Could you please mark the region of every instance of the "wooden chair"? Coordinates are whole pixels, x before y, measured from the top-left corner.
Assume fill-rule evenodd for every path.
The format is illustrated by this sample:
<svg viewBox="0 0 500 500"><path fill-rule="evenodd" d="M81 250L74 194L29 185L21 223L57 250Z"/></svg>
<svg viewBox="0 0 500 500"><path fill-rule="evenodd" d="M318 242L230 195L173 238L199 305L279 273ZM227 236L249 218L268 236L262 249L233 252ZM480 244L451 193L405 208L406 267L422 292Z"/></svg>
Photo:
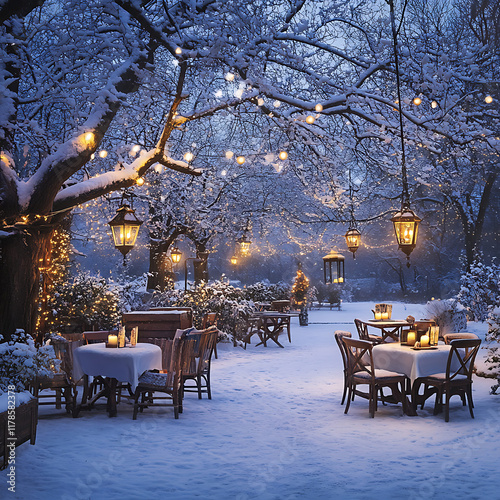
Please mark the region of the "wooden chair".
<svg viewBox="0 0 500 500"><path fill-rule="evenodd" d="M247 344L251 344L251 338L254 334L258 334L260 330L259 331L260 318L250 316L246 318L246 331L243 336L242 340L244 343L244 349L246 350Z"/></svg>
<svg viewBox="0 0 500 500"><path fill-rule="evenodd" d="M341 403L342 406L344 404L348 386L347 377L347 355L346 348L343 342L342 343L342 338L345 337L352 338L352 333L345 331L338 330L334 332L334 336L340 350L343 362L344 370L343 368L344 380L344 385L342 398Z"/></svg>
<svg viewBox="0 0 500 500"><path fill-rule="evenodd" d="M173 343L172 348L172 355L170 365L166 373L155 370L144 372L139 378L139 382L134 395L134 404L133 419L136 420L138 411L151 406L172 406L174 410L174 415L177 420L179 417L179 413L182 413L182 377L183 371L188 371L191 361L194 356L194 340L190 340L185 336L176 338L172 340L168 339L165 341ZM163 397L153 396L157 391L167 395ZM170 402L164 403L156 402L155 401L166 400Z"/></svg>
<svg viewBox="0 0 500 500"><path fill-rule="evenodd" d="M373 344L383 343L383 337L371 334L368 331L368 325L359 319L353 319L358 333L359 339L370 342Z"/></svg>
<svg viewBox="0 0 500 500"><path fill-rule="evenodd" d="M80 380L76 380L73 374L73 353L75 349L83 344L82 340L70 342L63 338L60 340L52 340L51 343L54 349L56 358L61 361L60 365L54 368L54 373L52 378L48 377L38 377L31 383L31 392L37 399L39 405L55 405L56 409L60 409L62 404L62 398L64 397L66 411L75 417L78 415L77 402L77 394L78 396L77 384ZM50 393L40 394L44 391L50 391Z"/></svg>
<svg viewBox="0 0 500 500"><path fill-rule="evenodd" d="M474 362L482 341L478 339L459 339L451 341L451 348L448 358L445 372L438 373L416 379L413 385L412 392L412 399L413 409L416 410L417 402L419 398L423 400L420 408L423 408L425 400L435 392L436 396L434 411L434 416L442 411L443 396L445 400L445 421L449 422L449 402L452 395L460 395L463 405L466 406L466 397L468 402L471 417L474 418L473 410L472 387L472 375L474 367ZM424 385L424 393L423 398L418 394L421 385ZM458 369L452 368L453 361L458 362Z"/></svg>
<svg viewBox="0 0 500 500"><path fill-rule="evenodd" d="M212 326L216 326L217 328L218 322L218 313L214 312L208 312L203 314L201 327L203 331L204 330ZM217 341L214 349L214 353L215 359L218 359L217 350Z"/></svg>
<svg viewBox="0 0 500 500"><path fill-rule="evenodd" d="M182 385L182 392L198 392L198 399L202 399L202 393L206 393L209 399L211 399L211 390L210 377L211 359L219 335L219 331L216 327L212 327L202 331L197 331L187 334L187 339L196 339L194 356L189 366L189 370L183 372ZM189 380L194 380L196 384L195 386L185 384Z"/></svg>
<svg viewBox="0 0 500 500"><path fill-rule="evenodd" d="M403 405L403 412L408 413L406 393L406 385L408 379L406 375L382 369L378 369L374 368L372 349L374 345L369 341L359 340L346 337L342 337L341 340L346 347L348 396L346 407L344 413L347 414L354 394L367 398L369 401L369 415L373 418L378 405L378 399L377 395L378 391L384 387L390 387L394 396L399 398ZM357 385L369 385L369 390L367 394L357 390Z"/></svg>

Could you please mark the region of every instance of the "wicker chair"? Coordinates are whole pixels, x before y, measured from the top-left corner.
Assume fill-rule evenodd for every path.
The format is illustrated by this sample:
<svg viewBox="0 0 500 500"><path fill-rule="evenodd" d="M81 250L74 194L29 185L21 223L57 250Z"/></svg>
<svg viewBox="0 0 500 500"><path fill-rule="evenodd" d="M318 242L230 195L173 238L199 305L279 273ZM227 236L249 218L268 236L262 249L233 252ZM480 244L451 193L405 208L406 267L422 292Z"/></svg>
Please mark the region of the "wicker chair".
<svg viewBox="0 0 500 500"><path fill-rule="evenodd" d="M359 319L353 319L358 333L359 339L370 342L373 344L383 343L383 340L382 336L372 335L374 334L369 334L368 329L368 325Z"/></svg>
<svg viewBox="0 0 500 500"><path fill-rule="evenodd" d="M340 350L343 362L344 370L343 368L344 380L344 385L342 398L341 403L342 406L344 404L348 386L347 377L347 357L348 355L345 346L341 339L344 337L352 338L352 333L345 331L338 330L334 332L334 336Z"/></svg>
<svg viewBox="0 0 500 500"><path fill-rule="evenodd" d="M369 401L369 415L373 418L378 405L378 399L377 395L378 391L384 387L391 387L394 397L398 396L403 405L403 412L408 413L406 394L406 385L408 379L406 375L382 369L374 369L372 349L373 345L370 341L352 339L347 337L342 337L342 341L346 347L348 395L346 407L344 413L347 414L354 394L367 398ZM367 394L357 390L357 385L369 385L369 390ZM365 364L365 360L369 360L369 364Z"/></svg>
<svg viewBox="0 0 500 500"><path fill-rule="evenodd" d="M462 339L452 340L445 373L438 373L416 379L413 385L412 394L413 409L416 410L417 400L422 399L422 403L421 408L423 408L425 400L434 393L436 393L436 397L434 409L434 416L442 411L443 401L443 396L445 400L445 421L449 422L449 403L451 396L459 394L465 407L467 398L471 417L474 418L473 410L472 387L472 375L474 367L474 362L480 347L481 340L477 338L475 339ZM424 385L424 390L423 399L418 394L421 385ZM458 362L459 369L451 368L454 360Z"/></svg>
<svg viewBox="0 0 500 500"><path fill-rule="evenodd" d="M177 420L183 409L182 404L182 377L183 371L189 370L189 366L194 355L194 347L195 341L184 336L166 341L173 343L172 348L172 355L170 365L167 372L160 372L156 370L148 371L144 372L139 378L139 382L134 395L134 404L133 419L136 420L138 411L143 412L144 408L152 406L172 406L174 410L174 416ZM157 391L166 394L164 397L154 396ZM156 402L164 400L170 401L166 403Z"/></svg>
<svg viewBox="0 0 500 500"><path fill-rule="evenodd" d="M73 371L73 353L76 348L83 345L83 341L79 340L70 342L63 338L59 340L52 340L51 343L54 349L56 358L61 361L60 366L54 369L53 377L38 377L31 383L31 392L37 399L39 405L55 405L56 409L61 409L62 405L62 398L64 398L66 411L75 417L78 415L77 400L77 384L79 381L74 378Z"/></svg>

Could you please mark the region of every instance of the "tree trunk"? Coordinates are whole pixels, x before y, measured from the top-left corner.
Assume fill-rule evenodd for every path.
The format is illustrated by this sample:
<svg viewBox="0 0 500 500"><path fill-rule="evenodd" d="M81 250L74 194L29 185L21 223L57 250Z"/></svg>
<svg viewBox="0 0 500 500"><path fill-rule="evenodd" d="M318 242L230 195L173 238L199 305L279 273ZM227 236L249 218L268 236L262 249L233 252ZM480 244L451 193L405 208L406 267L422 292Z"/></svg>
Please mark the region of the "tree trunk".
<svg viewBox="0 0 500 500"><path fill-rule="evenodd" d="M197 251L197 259L193 261L194 273L194 280L196 284L202 281L208 282L208 258L209 252L205 251Z"/></svg>
<svg viewBox="0 0 500 500"><path fill-rule="evenodd" d="M38 301L40 286L40 275L38 265L41 259L45 261L50 244L52 229L44 229L28 228L26 232L14 234L0 240L1 251L0 266L0 332L6 341L18 329L23 329L29 334L34 334L36 328Z"/></svg>

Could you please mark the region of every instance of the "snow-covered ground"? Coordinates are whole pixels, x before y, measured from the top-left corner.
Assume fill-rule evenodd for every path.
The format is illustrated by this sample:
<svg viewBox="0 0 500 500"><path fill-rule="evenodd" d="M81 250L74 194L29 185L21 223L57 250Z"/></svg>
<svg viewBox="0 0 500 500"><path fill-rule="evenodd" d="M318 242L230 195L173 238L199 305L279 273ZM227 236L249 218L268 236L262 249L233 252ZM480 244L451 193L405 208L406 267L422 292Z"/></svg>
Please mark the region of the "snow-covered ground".
<svg viewBox="0 0 500 500"><path fill-rule="evenodd" d="M344 303L342 311L314 310L309 313L309 327L299 327L297 317L292 322L292 345L283 338L285 348L249 345L246 351L219 344L219 359L212 364L213 400L198 400L196 394L186 394L183 414L175 421L171 407L147 409L133 422L132 405L120 403L118 417L109 419L103 406L73 419L62 411L41 407L36 446L25 444L17 449L16 494L7 490L6 470L2 472L3 484L0 488L0 498L26 499L233 499L237 500L320 499L498 499L497 463L500 456L500 398L488 394L493 380L474 378L475 420L457 398L453 398L449 423L445 423L443 415L432 416L432 402L416 417L403 416L400 406L380 406L374 419L369 418L367 401L356 398L346 416L340 403L343 382L341 357L332 334L337 328L355 332L353 318L370 318L374 303ZM394 304L393 318L425 317L424 306ZM487 325L469 323L469 330L484 338Z"/></svg>

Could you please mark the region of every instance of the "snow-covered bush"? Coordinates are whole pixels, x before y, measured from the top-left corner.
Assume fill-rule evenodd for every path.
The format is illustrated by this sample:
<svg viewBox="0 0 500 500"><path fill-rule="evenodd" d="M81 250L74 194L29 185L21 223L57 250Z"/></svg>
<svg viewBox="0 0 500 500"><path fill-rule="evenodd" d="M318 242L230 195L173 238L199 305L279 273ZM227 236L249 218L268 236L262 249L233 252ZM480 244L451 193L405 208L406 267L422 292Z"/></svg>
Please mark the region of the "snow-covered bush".
<svg viewBox="0 0 500 500"><path fill-rule="evenodd" d="M489 306L495 305L500 295L500 266L493 262L489 267L476 258L469 271L461 276L461 288L457 298L467 309L469 318L474 321L483 321L487 318Z"/></svg>
<svg viewBox="0 0 500 500"><path fill-rule="evenodd" d="M278 284L272 284L263 281L248 286L244 288L244 298L256 302L270 302L274 300L287 300L290 298L291 288L289 284L280 281Z"/></svg>
<svg viewBox="0 0 500 500"><path fill-rule="evenodd" d="M117 291L111 287L105 279L99 276L94 276L89 273L82 273L63 285L55 295L53 304L54 314L53 331L61 330L66 331L105 330L115 328L120 321L120 317L118 308L119 298Z"/></svg>
<svg viewBox="0 0 500 500"><path fill-rule="evenodd" d="M44 376L51 377L53 373L52 367L57 365L61 362L56 359L53 347L49 345L44 345L37 349L32 337L28 335L22 330L17 330L10 341L6 342L2 342L3 338L0 334L0 394L8 392L8 386L14 386L16 391L20 392L28 389L31 380L38 376Z"/></svg>
<svg viewBox="0 0 500 500"><path fill-rule="evenodd" d="M487 333L486 340L494 344L488 348L488 354L486 360L486 365L489 365L487 369L489 373L486 375L497 379L497 383L491 387L492 394L497 394L498 389L500 388L500 357L499 348L494 345L500 344L500 306L491 307L488 319L489 328Z"/></svg>
<svg viewBox="0 0 500 500"><path fill-rule="evenodd" d="M448 299L444 300L435 300L427 302L426 307L426 316L435 321L440 330L440 335L447 333L464 331L467 327L467 320L465 308L455 299Z"/></svg>

